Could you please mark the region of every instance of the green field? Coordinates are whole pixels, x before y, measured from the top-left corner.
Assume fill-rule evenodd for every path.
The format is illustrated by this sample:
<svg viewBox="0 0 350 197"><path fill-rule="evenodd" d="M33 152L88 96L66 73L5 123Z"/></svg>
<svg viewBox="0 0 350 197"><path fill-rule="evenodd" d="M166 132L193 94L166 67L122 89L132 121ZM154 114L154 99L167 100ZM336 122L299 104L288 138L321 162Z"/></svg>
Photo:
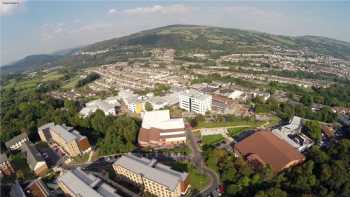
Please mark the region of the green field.
<svg viewBox="0 0 350 197"><path fill-rule="evenodd" d="M189 174L190 184L193 190L195 190L199 191L208 185L209 179L207 176L201 174L200 171L196 168L192 166L190 166L189 169Z"/></svg>
<svg viewBox="0 0 350 197"><path fill-rule="evenodd" d="M210 128L223 127L227 127L240 126L240 125L244 126L255 127L260 126L258 125L262 123L260 122L253 121L247 120L233 120L235 121L221 122L212 122L200 121L196 127L197 128Z"/></svg>
<svg viewBox="0 0 350 197"><path fill-rule="evenodd" d="M202 145L207 145L216 144L221 142L225 139L224 138L221 134L216 134L218 135L213 135L203 136L202 139Z"/></svg>
<svg viewBox="0 0 350 197"><path fill-rule="evenodd" d="M63 74L62 74L57 71L52 71L54 72L50 72L42 76L42 80L40 81L44 82L47 81L58 80L62 78L63 76Z"/></svg>

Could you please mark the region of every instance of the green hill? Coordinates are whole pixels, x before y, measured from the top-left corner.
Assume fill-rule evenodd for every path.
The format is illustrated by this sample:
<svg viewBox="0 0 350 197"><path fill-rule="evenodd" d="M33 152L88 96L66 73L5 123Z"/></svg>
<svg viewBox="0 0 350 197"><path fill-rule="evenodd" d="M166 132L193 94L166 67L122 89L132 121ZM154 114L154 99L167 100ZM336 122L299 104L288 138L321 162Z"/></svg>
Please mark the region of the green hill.
<svg viewBox="0 0 350 197"><path fill-rule="evenodd" d="M234 53L253 52L270 52L272 46L278 46L287 49L303 49L307 48L310 53L321 55L330 55L339 58L350 60L350 43L323 37L313 36L303 36L297 37L276 35L253 31L228 28L215 27L191 25L172 25L148 30L122 37L99 42L80 48L75 49L70 52L58 57L54 55L44 59L46 61L35 61L32 56L30 61L24 61L27 63L18 65L18 63L6 68L11 71L23 71L43 66L52 66L67 65L77 67L84 67L112 63L118 61L126 61L128 57L143 56L143 49L160 47L177 49L177 54L185 54L190 51L214 51L219 55ZM91 52L109 49L108 52L94 55L77 55L76 51ZM40 55L37 59L43 59Z"/></svg>

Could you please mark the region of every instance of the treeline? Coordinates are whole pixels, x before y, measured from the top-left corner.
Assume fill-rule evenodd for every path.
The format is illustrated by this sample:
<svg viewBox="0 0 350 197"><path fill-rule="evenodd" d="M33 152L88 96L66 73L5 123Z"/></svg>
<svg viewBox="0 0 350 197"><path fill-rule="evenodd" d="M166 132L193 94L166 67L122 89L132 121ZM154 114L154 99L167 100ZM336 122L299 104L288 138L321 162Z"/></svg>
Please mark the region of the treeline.
<svg viewBox="0 0 350 197"><path fill-rule="evenodd" d="M67 124L76 127L84 135L88 136L89 140L92 144L96 144L102 154L109 154L129 151L133 149L136 142L136 138L139 127L139 121L126 116L122 116L117 118L104 115L103 111L98 111L90 117L85 119L81 118L78 113L81 107L80 103L72 101L65 101L52 98L43 94L36 89L17 91L13 89L3 89L1 92L1 116L0 139L2 143L23 132L27 133L32 141L36 141L40 139L37 133L37 128L42 125L49 122L54 122L58 124Z"/></svg>
<svg viewBox="0 0 350 197"><path fill-rule="evenodd" d="M79 80L76 86L77 88L80 87L81 87L100 78L100 76L96 73L91 73L88 75L83 79Z"/></svg>
<svg viewBox="0 0 350 197"><path fill-rule="evenodd" d="M255 103L255 111L258 113L263 113L272 112L276 114L278 116L284 121L288 121L289 119L295 115L303 118L325 122L332 122L336 120L337 116L332 110L330 107L323 107L323 108L319 110L321 111L313 112L310 107L305 106L301 104L286 102L288 103L281 103L272 98L271 98L266 101L267 102L262 102L261 100L257 99L253 100Z"/></svg>
<svg viewBox="0 0 350 197"><path fill-rule="evenodd" d="M335 84L329 87L325 88L319 87L321 88L312 87L314 88L305 88L294 85L288 84L283 84L276 82L270 82L268 88L270 92L274 92L277 90L282 90L288 92L292 100L294 96L297 95L301 98L300 101L305 103L303 104L308 105L315 103L331 106L339 106L350 107L350 87L349 89L350 84ZM300 100L294 99L298 101Z"/></svg>
<svg viewBox="0 0 350 197"><path fill-rule="evenodd" d="M253 169L241 158L237 158L230 152L224 150L209 146L204 147L204 155L207 160L214 163L217 167L217 170L225 187L225 191L224 196L232 196L279 197L301 197L310 196L333 197L346 197L350 196L350 165L350 139L344 139L338 142L332 142L330 147L324 150L317 146L313 146L306 156L309 159L299 166L293 167L279 174L274 175L269 167Z"/></svg>

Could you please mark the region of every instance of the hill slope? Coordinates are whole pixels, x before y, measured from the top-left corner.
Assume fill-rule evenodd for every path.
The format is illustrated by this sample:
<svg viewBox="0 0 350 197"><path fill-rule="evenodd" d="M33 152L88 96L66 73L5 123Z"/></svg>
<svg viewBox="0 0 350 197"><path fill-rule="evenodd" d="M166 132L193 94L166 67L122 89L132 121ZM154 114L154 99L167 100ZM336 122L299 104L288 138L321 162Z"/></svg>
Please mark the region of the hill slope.
<svg viewBox="0 0 350 197"><path fill-rule="evenodd" d="M323 37L311 36L304 36L296 37L276 35L252 31L228 28L188 25L172 25L144 31L126 36L103 41L80 48L81 51L88 52L101 51L108 50L108 52L94 55L78 55L72 52L79 51L78 49L60 56L55 55L44 57L40 55L28 57L11 66L8 70L21 71L39 67L42 65L58 66L56 65L68 65L80 67L84 67L92 65L109 63L117 61L126 61L131 50L133 54L142 54L142 49L159 47L170 48L174 48L181 52L186 52L195 50L220 51L224 54L247 52L267 52L271 50L271 46L279 46L288 49L300 49L307 48L312 53L323 55L330 55L339 58L350 60L350 43Z"/></svg>

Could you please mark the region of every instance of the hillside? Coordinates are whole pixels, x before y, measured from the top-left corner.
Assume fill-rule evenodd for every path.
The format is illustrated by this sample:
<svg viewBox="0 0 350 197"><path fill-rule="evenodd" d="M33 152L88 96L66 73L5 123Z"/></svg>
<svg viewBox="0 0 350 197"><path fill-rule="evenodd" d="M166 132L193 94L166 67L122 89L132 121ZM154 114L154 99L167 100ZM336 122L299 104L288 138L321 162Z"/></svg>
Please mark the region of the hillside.
<svg viewBox="0 0 350 197"><path fill-rule="evenodd" d="M76 53L79 49L66 53L62 56L30 56L16 63L9 68L10 71L24 71L30 69L41 67L43 65L48 66L69 65L79 67L84 67L99 64L105 64L120 61L125 61L131 55L143 55L142 50L146 48L151 48L160 47L177 49L178 54L185 54L190 51L214 51L219 55L232 53L251 52L267 52L271 50L271 46L278 46L287 49L303 49L307 48L311 54L326 55L330 55L339 58L350 60L350 43L323 37L311 36L304 36L296 37L276 35L252 31L228 28L188 25L171 25L141 32L118 38L111 39L96 43L80 48L80 52L91 52L109 50L101 54L91 55L77 55Z"/></svg>

